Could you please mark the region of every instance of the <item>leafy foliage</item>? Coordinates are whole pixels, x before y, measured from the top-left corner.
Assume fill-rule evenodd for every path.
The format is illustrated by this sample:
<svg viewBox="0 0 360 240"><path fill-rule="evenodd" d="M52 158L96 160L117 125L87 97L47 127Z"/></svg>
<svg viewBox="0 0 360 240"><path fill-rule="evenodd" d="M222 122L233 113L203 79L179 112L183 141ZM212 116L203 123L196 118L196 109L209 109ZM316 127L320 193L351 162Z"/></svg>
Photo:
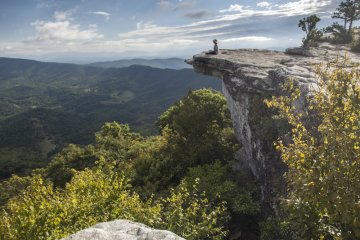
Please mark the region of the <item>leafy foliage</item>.
<svg viewBox="0 0 360 240"><path fill-rule="evenodd" d="M228 165L224 165L217 161L215 163L198 166L199 167L190 168L189 172L184 179L184 183L191 189L191 185L196 179L200 179L198 189L206 193L206 197L211 203L216 204L220 200L226 201L230 210L233 212L244 214L254 215L258 213L260 209L258 204L254 202L254 195L257 196L257 188L254 182L249 181L238 183L235 178L231 173L232 171Z"/></svg>
<svg viewBox="0 0 360 240"><path fill-rule="evenodd" d="M129 126L116 123L107 123L95 135L95 143L84 147L70 145L55 156L47 167L33 171L32 176L26 177L14 176L0 185L0 190L4 191L1 201L0 239L58 239L99 222L123 218L144 223L157 228L170 230L188 239L222 239L228 234L228 223L236 224L242 230L254 220L239 220L234 213L249 217L258 215L257 188L252 178L248 176L241 178L234 176L230 167L234 152L239 147L236 143L224 97L211 90L206 89L192 92L159 118L162 125L162 135L147 137L131 132ZM191 114L192 119L188 119L187 113ZM231 198L234 193L237 199ZM213 183L223 183L217 186Z"/></svg>
<svg viewBox="0 0 360 240"><path fill-rule="evenodd" d="M305 18L305 16L303 19L299 20L298 27L299 27L306 33L306 37L303 40L303 47L307 48L313 46L315 46L317 41L319 40L322 35L322 32L317 29L316 28L317 23L321 20L320 19L319 17L315 15L311 15L311 16Z"/></svg>
<svg viewBox="0 0 360 240"><path fill-rule="evenodd" d="M130 124L133 129L145 135L157 134L158 131L154 124L158 116L176 101L180 99L189 89L198 89L204 87L212 87L220 90L220 82L214 79L196 74L190 69L177 70L165 69L158 69L142 66L133 66L126 68L116 68L106 69L95 67L66 64L46 63L20 59L0 58L0 136L0 150L1 154L0 161L0 179L8 178L12 174L26 175L33 169L37 167L44 167L49 161L53 154L58 152L70 143L84 145L93 143L93 133L99 129L105 122L115 121ZM22 155L18 152L30 152Z"/></svg>
<svg viewBox="0 0 360 240"><path fill-rule="evenodd" d="M351 42L352 36L352 35L347 33L347 29L343 27L343 26L336 22L330 26L325 28L324 31L326 33L332 33L331 42L336 43L347 43Z"/></svg>
<svg viewBox="0 0 360 240"><path fill-rule="evenodd" d="M127 179L123 176L110 171L108 166L104 169L98 168L78 172L64 190L54 189L51 184L44 182L40 176L34 176L30 186L26 188L25 192L17 197L10 200L1 216L0 230L1 234L0 239L59 239L84 228L99 222L122 218L142 222L155 227L169 229L190 239L203 239L209 237L213 239L221 239L225 232L219 223L227 218L221 214L226 210L223 204L210 208L207 199L202 196L183 188L179 192L172 191L169 197L155 201L151 197L143 202L138 195L132 191Z"/></svg>
<svg viewBox="0 0 360 240"><path fill-rule="evenodd" d="M31 181L31 177L20 177L16 175L12 175L9 179L0 182L0 193L1 191L0 198L0 209L2 209L8 201L10 199L20 194L25 189L30 185Z"/></svg>
<svg viewBox="0 0 360 240"><path fill-rule="evenodd" d="M132 158L132 150L133 144L143 141L143 138L138 134L131 132L129 126L114 122L112 123L105 123L101 130L94 135L96 139L95 144L86 146L82 148L72 144L65 148L58 154L54 156L52 160L45 169L36 171L42 174L45 178L49 179L53 182L55 186L64 187L66 183L70 181L75 172L81 170L95 166L95 163L101 159L106 159L107 162L117 162L117 166L125 168L127 160Z"/></svg>
<svg viewBox="0 0 360 240"><path fill-rule="evenodd" d="M356 0L345 0L340 3L339 6L333 14L332 18L343 20L343 26L337 22L334 23L330 26L324 29L324 32L333 34L330 40L335 43L343 43L341 44L350 43L354 40L353 23L358 20L360 20L360 1Z"/></svg>
<svg viewBox="0 0 360 240"><path fill-rule="evenodd" d="M227 231L224 231L224 226L229 218L226 212L225 202L221 202L216 204L210 204L208 199L206 197L206 193L198 190L199 179L195 179L192 186L192 190L189 191L182 183L175 189L171 189L169 196L160 200L160 202L164 208L164 212L162 215L162 222L160 225L162 228L169 229L182 236L186 239L215 239L213 240L222 239L227 235ZM185 208L180 206L186 206Z"/></svg>
<svg viewBox="0 0 360 240"><path fill-rule="evenodd" d="M299 237L294 230L294 225L293 227L292 222L287 219L284 219L279 217L271 218L271 217L260 223L261 234L260 239L263 240L275 239L278 240L300 240L304 239Z"/></svg>
<svg viewBox="0 0 360 240"><path fill-rule="evenodd" d="M350 71L345 68L346 63L318 70L319 82L319 90L315 92L313 98L309 99L309 108L299 112L291 103L300 98L300 90L289 83L288 89L292 94L288 97L284 96L275 98L266 104L279 109L281 114L287 119L292 126L292 142L287 144L281 140L277 144L277 148L281 153L282 158L289 168L286 176L289 186L289 192L284 204L290 215L291 220L294 225L294 229L303 240L312 238L321 239L356 239L360 237L360 224L359 217L360 213L359 202L360 191L359 187L360 171L360 127L359 123L360 115L360 75L358 67ZM313 114L317 115L319 123L308 125L303 122Z"/></svg>
<svg viewBox="0 0 360 240"><path fill-rule="evenodd" d="M340 3L338 7L336 12L334 12L332 17L335 18L342 19L344 22L344 29L347 29L347 35L351 35L351 31L353 26L353 22L359 20L360 20L360 2L357 0L345 0ZM348 25L349 23L348 28L347 27L347 23Z"/></svg>
<svg viewBox="0 0 360 240"><path fill-rule="evenodd" d="M32 169L46 166L47 163L48 162L38 157L42 155L37 151L33 151L31 148L20 147L16 148L0 148L0 180L5 179L11 177L11 174L16 172L22 175L29 175Z"/></svg>
<svg viewBox="0 0 360 240"><path fill-rule="evenodd" d="M233 130L229 111L226 105L226 101L222 95L210 89L205 89L191 92L185 97L170 108L164 114L159 117L158 124L166 134L168 134L167 138L174 150L173 159L175 165L180 164L182 169L202 164L210 163L219 160L223 162L227 162L233 159L233 153L238 148Z"/></svg>

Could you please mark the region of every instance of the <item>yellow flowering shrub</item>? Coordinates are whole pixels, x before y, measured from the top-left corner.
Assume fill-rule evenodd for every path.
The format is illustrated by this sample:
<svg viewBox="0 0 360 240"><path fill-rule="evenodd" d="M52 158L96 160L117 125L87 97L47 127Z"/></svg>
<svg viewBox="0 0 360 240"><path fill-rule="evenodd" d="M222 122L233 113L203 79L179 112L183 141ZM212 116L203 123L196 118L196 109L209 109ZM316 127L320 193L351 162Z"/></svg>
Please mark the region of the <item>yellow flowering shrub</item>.
<svg viewBox="0 0 360 240"><path fill-rule="evenodd" d="M107 166L75 173L73 178L64 189L55 188L50 184L45 182L39 175L32 177L31 184L24 192L9 200L0 216L0 239L6 240L31 239L60 239L96 223L118 219L125 219L143 223L147 225L172 231L189 239L203 239L210 236L214 239L221 239L226 234L221 224L227 218L222 214L226 211L223 203L217 206L210 206L207 199L195 192L190 192L181 186L178 191L172 190L170 196L156 200L151 197L146 200L142 200L137 193L134 193L126 178L120 174L116 174L111 167Z"/></svg>
<svg viewBox="0 0 360 240"><path fill-rule="evenodd" d="M285 176L288 183L288 193L283 202L285 207L290 212L290 216L301 239L360 239L360 78L359 66L353 66L351 70L347 68L351 63L345 62L319 67L317 72L318 86L308 100L308 105L306 109L296 109L293 103L300 100L300 90L291 82L286 85L286 89L290 92L289 96L274 97L265 103L270 107L278 108L283 117L287 119L292 126L292 142L286 143L280 140L276 143L276 147L281 153L282 160L288 165L288 171Z"/></svg>

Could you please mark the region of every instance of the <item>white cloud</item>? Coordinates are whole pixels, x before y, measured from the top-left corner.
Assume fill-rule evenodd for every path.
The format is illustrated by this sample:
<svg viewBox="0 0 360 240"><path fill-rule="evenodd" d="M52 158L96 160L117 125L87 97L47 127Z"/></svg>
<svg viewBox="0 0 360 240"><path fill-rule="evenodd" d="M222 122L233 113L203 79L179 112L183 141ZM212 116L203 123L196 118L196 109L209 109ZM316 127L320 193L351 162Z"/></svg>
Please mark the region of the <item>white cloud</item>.
<svg viewBox="0 0 360 240"><path fill-rule="evenodd" d="M150 21L141 21L137 23L136 26L137 30L144 29L156 28L157 26Z"/></svg>
<svg viewBox="0 0 360 240"><path fill-rule="evenodd" d="M194 22L190 24L174 26L158 26L152 22L146 21L141 21L137 23L137 29L129 32L123 33L117 35L122 38L149 37L161 37L174 36L172 37L187 35L191 38L194 34L211 31L215 31L219 29L232 26L231 24L225 21L221 18L215 18L217 19Z"/></svg>
<svg viewBox="0 0 360 240"><path fill-rule="evenodd" d="M291 10L295 12L297 12L302 9L304 10L304 12L311 10L315 11L319 9L321 7L331 4L331 0L300 0L298 1L290 2L283 4L278 5L278 8L284 10Z"/></svg>
<svg viewBox="0 0 360 240"><path fill-rule="evenodd" d="M56 21L63 21L67 19L68 17L67 13L65 12L60 12L56 11L54 14L54 17Z"/></svg>
<svg viewBox="0 0 360 240"><path fill-rule="evenodd" d="M230 7L226 9L223 9L219 11L220 13L233 12L241 12L245 10L245 6L240 5L236 4L232 5L230 5Z"/></svg>
<svg viewBox="0 0 360 240"><path fill-rule="evenodd" d="M257 3L257 6L260 7L268 7L272 5L268 2L264 1L262 2Z"/></svg>
<svg viewBox="0 0 360 240"><path fill-rule="evenodd" d="M167 39L164 41L161 39L154 40L135 38L137 39L111 40L103 40L83 42L75 41L77 42L68 42L60 44L53 44L49 42L44 42L42 45L32 41L28 42L0 42L0 52L2 56L27 55L43 55L43 54L64 52L73 53L120 53L130 51L142 52L142 54L150 54L155 55L161 52L168 53L170 48L174 54L183 54L185 50L200 42L198 40L184 39L181 38L177 39Z"/></svg>
<svg viewBox="0 0 360 240"><path fill-rule="evenodd" d="M24 52L41 54L51 52L114 52L141 51L145 53L169 52L175 55L175 50L178 53L199 51L212 47L212 39L216 37L223 48L242 47L272 47L276 46L287 47L296 43L284 40L284 36L276 36L280 31L294 31L296 35L298 17L309 14L320 13L331 15L328 11L333 8L331 0L295 0L286 3L273 5L262 8L232 4L226 9L222 9L218 14L207 20L195 20L191 23L173 26L162 26L157 23L146 21L139 21L136 25L136 29L118 34L119 38L115 40L105 40L96 25L80 26L75 20L75 10L54 13L54 19L50 21L44 21L38 20L32 23L37 34L27 42L0 42L0 53ZM173 10L178 1L158 1L163 7L170 6L169 10ZM282 24L277 33L272 33L277 24ZM100 11L90 13L106 17L107 16ZM299 29L297 38L301 41L301 33ZM261 0L254 2L262 5ZM36 40L42 41L40 45ZM189 2L188 0L184 0L181 2Z"/></svg>
<svg viewBox="0 0 360 240"><path fill-rule="evenodd" d="M184 39L174 39L171 41L175 44L185 45L192 44L199 42L198 40Z"/></svg>
<svg viewBox="0 0 360 240"><path fill-rule="evenodd" d="M283 16L292 16L309 14L316 13L324 7L329 5L333 2L330 0L299 0L282 4L277 4L265 10L254 10L248 7L243 6L238 4L232 5L231 4L229 8L220 10L219 13L225 13L230 12L234 13L238 12L238 14L232 16L239 17L264 16L272 16L276 15ZM257 4L261 4L263 6L267 5L265 1Z"/></svg>
<svg viewBox="0 0 360 240"><path fill-rule="evenodd" d="M101 11L96 11L92 12L89 12L89 14L99 15L105 17L105 21L109 21L111 14L107 12Z"/></svg>
<svg viewBox="0 0 360 240"><path fill-rule="evenodd" d="M272 38L259 36L246 36L244 37L233 38L225 39L221 40L221 42L229 43L232 42L240 42L245 41L258 42L262 42L274 40Z"/></svg>
<svg viewBox="0 0 360 240"><path fill-rule="evenodd" d="M189 24L174 26L158 26L151 22L138 22L137 29L129 32L118 34L122 41L129 39L146 39L148 43L162 41L165 43L173 42L177 39L183 39L197 42L194 43L208 42L211 37L217 36L220 42L229 43L233 43L238 41L255 42L266 42L270 43L272 39L268 37L254 36L254 30L248 32L240 31L245 28L252 29L246 24L250 24L244 20L251 17L255 18L264 16L271 17L286 17L299 16L320 11L326 6L330 4L332 0L297 0L299 1L290 2L283 4L266 7L266 9L257 9L246 6L234 4L226 9L220 10L220 14L209 20L197 21ZM169 4L169 1L161 1L162 4ZM266 5L263 1L260 5L265 6ZM295 23L294 28L297 28ZM181 41L185 43L187 41Z"/></svg>
<svg viewBox="0 0 360 240"><path fill-rule="evenodd" d="M36 35L31 40L44 41L62 42L77 41L88 41L101 38L104 36L98 33L97 25L93 24L89 25L86 29L81 29L79 24L73 23L74 19L71 17L76 11L76 9L72 9L67 11L62 12L56 11L53 16L56 21L47 21L37 20L31 23L34 27L36 31Z"/></svg>
<svg viewBox="0 0 360 240"><path fill-rule="evenodd" d="M78 8L74 8L66 11L55 11L54 15L52 16L54 17L56 21L72 20L74 19L70 17L76 12Z"/></svg>
<svg viewBox="0 0 360 240"><path fill-rule="evenodd" d="M99 35L98 30L96 25L89 25L87 29L83 30L80 30L80 25L76 24L73 24L69 21L57 21L53 22L39 21L39 20L32 23L36 30L37 34L35 37L35 40L46 41L56 41L54 42L63 41L87 41L104 37L100 33Z"/></svg>

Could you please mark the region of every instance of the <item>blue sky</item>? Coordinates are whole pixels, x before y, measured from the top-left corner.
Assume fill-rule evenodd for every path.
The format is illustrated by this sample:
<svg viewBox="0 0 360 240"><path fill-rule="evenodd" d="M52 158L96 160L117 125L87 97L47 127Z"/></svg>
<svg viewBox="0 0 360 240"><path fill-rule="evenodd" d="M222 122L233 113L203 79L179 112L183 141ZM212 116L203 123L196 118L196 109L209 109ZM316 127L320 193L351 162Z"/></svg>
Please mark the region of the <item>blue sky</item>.
<svg viewBox="0 0 360 240"><path fill-rule="evenodd" d="M266 1L258 0L120 0L0 0L0 56L40 58L47 56L69 56L92 55L117 58L130 58L134 56L150 56L155 57L184 56L194 54L200 51L210 49L214 38L218 39L220 48L259 48L282 49L291 46L299 45L303 34L297 26L299 18L313 14L317 14L323 17L319 27L328 25L332 22L331 15L341 0L270 0Z"/></svg>

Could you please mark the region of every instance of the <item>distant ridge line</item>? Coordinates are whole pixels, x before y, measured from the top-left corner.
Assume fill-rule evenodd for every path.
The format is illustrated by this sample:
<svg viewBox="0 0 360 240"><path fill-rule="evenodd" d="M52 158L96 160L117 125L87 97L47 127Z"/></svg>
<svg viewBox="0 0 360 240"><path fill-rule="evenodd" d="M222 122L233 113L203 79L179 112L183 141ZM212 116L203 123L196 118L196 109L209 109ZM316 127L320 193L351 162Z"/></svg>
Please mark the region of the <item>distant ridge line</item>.
<svg viewBox="0 0 360 240"><path fill-rule="evenodd" d="M166 69L176 69L174 70L190 68L192 67L188 65L184 62L184 60L180 58L172 57L174 58L158 59L148 59L140 58L128 59L124 59L112 61L108 61L96 62L89 64L86 65L88 66L92 66L106 68L119 68L128 67L134 65L146 66L155 68Z"/></svg>

